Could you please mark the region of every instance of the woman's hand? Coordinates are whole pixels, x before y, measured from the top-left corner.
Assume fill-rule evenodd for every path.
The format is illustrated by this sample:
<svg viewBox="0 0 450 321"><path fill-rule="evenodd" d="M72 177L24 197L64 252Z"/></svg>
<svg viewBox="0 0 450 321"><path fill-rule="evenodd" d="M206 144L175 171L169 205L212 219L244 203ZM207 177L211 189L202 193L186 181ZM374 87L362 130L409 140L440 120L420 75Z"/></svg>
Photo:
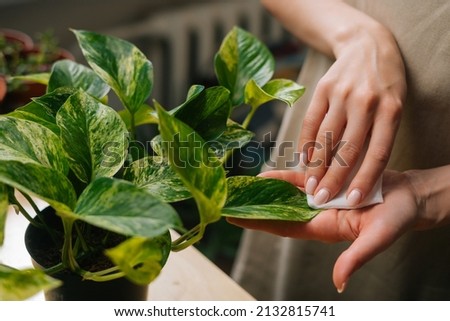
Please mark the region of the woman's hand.
<svg viewBox="0 0 450 321"><path fill-rule="evenodd" d="M357 206L370 191L387 165L401 117L402 107L406 89L406 84L402 58L391 35L382 29L370 32L365 30L347 40L345 45L341 44L336 53L336 61L319 82L316 88L310 105L304 119L298 148L302 151L301 158L306 164L305 188L308 194L315 195L314 202L319 205L331 200L341 189L350 173L356 165L361 154L365 154L360 168L347 190L347 199L350 206Z"/></svg>
<svg viewBox="0 0 450 321"><path fill-rule="evenodd" d="M332 243L344 241L352 242L348 249L341 253L335 264L333 272L333 281L338 291L342 292L350 277L357 269L393 244L396 240L408 230L417 229L428 229L450 223L450 201L448 196L450 191L450 165L430 170L401 172L385 171L383 178L384 203L354 210L342 210L334 209L324 210L309 222L305 223L281 221L272 221L236 219L228 218L230 223L246 228L255 229L287 237L302 239L315 240ZM260 176L282 179L303 188L304 173L292 171L269 171Z"/></svg>
<svg viewBox="0 0 450 321"><path fill-rule="evenodd" d="M406 83L403 61L395 39L389 30L371 17L339 0L318 1L314 0L262 0L262 4L294 35L303 42L336 60L333 65L318 83L303 122L299 143L302 162L308 165L306 169L305 184L307 193L315 195L315 203L319 205L333 198L341 189L361 154L363 158L362 165L346 191L349 205L356 206L363 200L384 170L389 158L400 120L402 108L406 92Z"/></svg>

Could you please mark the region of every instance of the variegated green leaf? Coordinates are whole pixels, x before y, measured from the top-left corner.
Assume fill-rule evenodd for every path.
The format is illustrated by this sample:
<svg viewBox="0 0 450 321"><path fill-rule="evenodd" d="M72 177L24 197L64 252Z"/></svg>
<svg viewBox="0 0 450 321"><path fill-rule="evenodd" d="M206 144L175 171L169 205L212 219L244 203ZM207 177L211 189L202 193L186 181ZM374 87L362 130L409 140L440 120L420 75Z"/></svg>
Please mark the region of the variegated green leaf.
<svg viewBox="0 0 450 321"><path fill-rule="evenodd" d="M65 157L60 139L50 130L45 127L33 122L26 120L14 118L9 117L0 117L0 158L2 162L12 160L24 163L31 163L40 164L47 167L52 168L64 174L68 173L68 163Z"/></svg>
<svg viewBox="0 0 450 321"><path fill-rule="evenodd" d="M30 195L35 196L47 202L54 208L60 211L65 212L74 207L76 200L76 194L70 181L60 172L33 162L25 163L13 160L8 160L0 159L0 182L6 184Z"/></svg>
<svg viewBox="0 0 450 321"><path fill-rule="evenodd" d="M299 188L285 181L281 180L249 176L235 176L227 179L228 187L228 195L226 204L222 211L222 216L250 219L281 220L306 222L315 217L320 211L309 207L307 203L306 196Z"/></svg>
<svg viewBox="0 0 450 321"><path fill-rule="evenodd" d="M213 149L216 155L220 158L224 156L227 151L235 149L239 149L249 143L254 136L254 133L250 131L245 129L237 123L229 119L227 123L227 130L218 137L214 139L207 142L209 146Z"/></svg>
<svg viewBox="0 0 450 321"><path fill-rule="evenodd" d="M43 290L49 290L61 285L61 281L52 278L45 274L43 271L35 269L17 270L7 266L0 264L0 301L13 301L24 300L34 295Z"/></svg>
<svg viewBox="0 0 450 321"><path fill-rule="evenodd" d="M82 220L98 227L124 235L131 236L140 236L148 238L158 236L172 228L181 227L181 222L175 210L169 205L145 190L134 185L128 181L103 177L95 180L86 188L80 196L74 212L78 219Z"/></svg>
<svg viewBox="0 0 450 321"><path fill-rule="evenodd" d="M9 205L8 190L6 185L0 182L0 247L3 243L4 239L4 233L7 214Z"/></svg>
<svg viewBox="0 0 450 321"><path fill-rule="evenodd" d="M72 88L62 87L64 88L59 88L51 92L39 97L33 98L31 102L24 106L17 108L7 116L29 120L40 124L49 129L59 136L60 131L58 126L56 124L56 115L59 109L65 102L76 90Z"/></svg>
<svg viewBox="0 0 450 321"><path fill-rule="evenodd" d="M159 275L169 256L171 248L171 241L170 234L167 232L161 236L153 238L145 238L137 237L131 238L112 249L106 251L107 256L116 264L129 280L137 284L145 285L150 283Z"/></svg>
<svg viewBox="0 0 450 321"><path fill-rule="evenodd" d="M224 86L230 90L232 99L233 105L239 105L243 103L244 99L244 90L245 86L250 79L254 79L258 85L262 86L270 80L273 75L275 62L271 53L265 45L251 34L243 30L238 27L234 27L227 35L224 39L215 57L215 71L220 85Z"/></svg>
<svg viewBox="0 0 450 321"><path fill-rule="evenodd" d="M43 106L33 101L32 101L24 106L18 108L12 112L7 115L9 116L27 120L32 121L38 123L43 126L46 127L59 136L59 128L56 123L55 115L52 114L52 111L45 106Z"/></svg>
<svg viewBox="0 0 450 321"><path fill-rule="evenodd" d="M149 153L146 146L140 141L136 140L130 140L129 142L127 158L123 166L124 168L128 167L131 163L140 159L148 156L150 154Z"/></svg>
<svg viewBox="0 0 450 321"><path fill-rule="evenodd" d="M270 81L261 88L252 78L247 84L245 88L245 103L248 104L254 108L256 108L265 103L274 100L278 100L282 101L288 105L291 106L302 96L305 90L304 87L291 80L285 79L275 79Z"/></svg>
<svg viewBox="0 0 450 321"><path fill-rule="evenodd" d="M45 107L50 111L52 116L55 117L60 108L67 100L71 95L77 92L76 88L66 87L62 87L56 89L51 92L39 97L33 98L33 101Z"/></svg>
<svg viewBox="0 0 450 321"><path fill-rule="evenodd" d="M200 223L199 230L195 237L190 239L195 241L201 238L204 232L206 225L220 219L220 211L225 202L226 194L226 183L225 172L220 162L217 158L207 146L204 140L191 128L159 107L157 107L158 115L160 122L160 131L162 139L162 145L173 169L180 177L185 185L187 186L195 200L200 214Z"/></svg>
<svg viewBox="0 0 450 321"><path fill-rule="evenodd" d="M57 123L61 130L61 138L70 163L70 167L80 180L84 182L89 182L96 177L106 176L109 177L114 175L124 163L127 151L128 142L127 138L128 134L125 124L114 110L85 93L80 91L76 94L72 95L60 109L56 117Z"/></svg>
<svg viewBox="0 0 450 321"><path fill-rule="evenodd" d="M202 91L198 90L195 94L190 94L188 100L174 112L175 117L179 119L192 128L206 140L215 138L221 135L226 129L227 120L230 114L231 108L231 103L229 98L230 94L229 90L222 86L212 87Z"/></svg>
<svg viewBox="0 0 450 321"><path fill-rule="evenodd" d="M155 138L154 136L150 142L151 147L153 151L156 155L163 156L164 154L164 152L162 148L162 140L161 135L156 135Z"/></svg>
<svg viewBox="0 0 450 321"><path fill-rule="evenodd" d="M146 124L157 124L158 122L157 118L155 114L155 110L148 105L144 104L134 113L134 122L135 120L134 126L140 126ZM118 112L120 116L126 125L127 129L132 131L132 118L130 113L128 109L123 109Z"/></svg>
<svg viewBox="0 0 450 321"><path fill-rule="evenodd" d="M190 101L189 100L194 98L199 94L205 89L205 86L201 85L191 85L191 86L188 91L186 99L186 101Z"/></svg>
<svg viewBox="0 0 450 321"><path fill-rule="evenodd" d="M151 63L139 49L134 45L122 39L111 36L103 35L92 32L81 30L73 30L84 56L91 67L115 92L126 108L133 114L137 111L150 95L153 85L153 68Z"/></svg>
<svg viewBox="0 0 450 321"><path fill-rule="evenodd" d="M123 178L132 182L136 185L144 188L151 193L166 202L175 202L190 198L191 194L169 164L166 159L159 156L152 156L148 157L142 158L130 164L124 171Z"/></svg>
<svg viewBox="0 0 450 321"><path fill-rule="evenodd" d="M99 99L103 98L109 92L110 88L94 71L87 67L71 60L61 60L54 63L52 67L52 71L49 79L47 91L51 92L58 88L65 87L80 89Z"/></svg>
<svg viewBox="0 0 450 321"><path fill-rule="evenodd" d="M187 94L185 102L179 106L175 107L168 111L168 113L172 115L174 114L181 108L190 101L194 99L196 99L197 96L202 93L205 88L205 86L201 85L192 85L189 89ZM160 106L160 104L156 101L154 101L156 105Z"/></svg>

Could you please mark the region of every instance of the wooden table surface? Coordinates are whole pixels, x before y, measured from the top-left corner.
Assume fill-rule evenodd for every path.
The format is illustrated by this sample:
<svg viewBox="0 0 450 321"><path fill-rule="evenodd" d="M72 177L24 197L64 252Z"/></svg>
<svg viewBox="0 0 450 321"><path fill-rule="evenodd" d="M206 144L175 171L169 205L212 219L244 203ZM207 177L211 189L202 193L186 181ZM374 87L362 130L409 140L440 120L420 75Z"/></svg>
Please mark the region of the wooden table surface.
<svg viewBox="0 0 450 321"><path fill-rule="evenodd" d="M168 261L160 274L156 280L150 284L149 293L149 300L182 301L222 301L226 300L235 301L254 300L254 298L244 290L225 273L204 256L204 255L192 246L180 252L172 252L169 257ZM6 223L5 237L5 241L2 247L0 247L0 262L15 268L24 268L31 267L31 262L23 241L23 237L28 221L21 215L15 214L14 209L10 207ZM40 293L29 300L44 300L43 293ZM43 207L45 203L37 202L38 206Z"/></svg>

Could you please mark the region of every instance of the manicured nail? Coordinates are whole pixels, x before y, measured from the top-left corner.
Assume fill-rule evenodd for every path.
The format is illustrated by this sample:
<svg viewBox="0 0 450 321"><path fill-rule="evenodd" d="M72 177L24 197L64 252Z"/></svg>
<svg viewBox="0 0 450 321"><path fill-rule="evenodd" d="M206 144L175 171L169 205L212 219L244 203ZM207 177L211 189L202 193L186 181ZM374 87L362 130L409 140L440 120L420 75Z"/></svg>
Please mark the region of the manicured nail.
<svg viewBox="0 0 450 321"><path fill-rule="evenodd" d="M313 176L309 178L308 179L305 188L306 193L312 195L314 192L318 184L317 178Z"/></svg>
<svg viewBox="0 0 450 321"><path fill-rule="evenodd" d="M329 191L327 189L323 188L315 195L314 200L314 201L317 205L321 205L325 203L329 200L330 196L331 196Z"/></svg>
<svg viewBox="0 0 450 321"><path fill-rule="evenodd" d="M308 156L306 152L301 152L300 155L300 160L299 158L300 163L300 167L301 169L305 169L307 166L308 160Z"/></svg>
<svg viewBox="0 0 450 321"><path fill-rule="evenodd" d="M347 202L350 207L351 207L355 206L359 204L362 198L362 194L360 190L356 189L353 189L350 193L347 198Z"/></svg>
<svg viewBox="0 0 450 321"><path fill-rule="evenodd" d="M347 283L345 281L341 286L341 287L337 289L338 294L339 293L343 293L346 287Z"/></svg>

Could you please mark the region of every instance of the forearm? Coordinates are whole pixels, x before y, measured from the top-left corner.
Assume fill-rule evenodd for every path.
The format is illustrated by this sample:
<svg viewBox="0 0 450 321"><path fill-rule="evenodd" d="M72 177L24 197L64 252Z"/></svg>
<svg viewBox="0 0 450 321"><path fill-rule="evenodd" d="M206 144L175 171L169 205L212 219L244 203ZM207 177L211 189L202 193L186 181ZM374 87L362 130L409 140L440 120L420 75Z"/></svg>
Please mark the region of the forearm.
<svg viewBox="0 0 450 321"><path fill-rule="evenodd" d="M312 47L322 52L331 57L337 57L341 50L356 39L371 39L378 38L384 41L394 41L391 33L374 19L352 7L340 0L261 0L261 3L296 37Z"/></svg>
<svg viewBox="0 0 450 321"><path fill-rule="evenodd" d="M450 165L440 167L426 170L417 170L407 171L406 173L413 188L420 211L419 216L418 229L425 229L450 224Z"/></svg>

